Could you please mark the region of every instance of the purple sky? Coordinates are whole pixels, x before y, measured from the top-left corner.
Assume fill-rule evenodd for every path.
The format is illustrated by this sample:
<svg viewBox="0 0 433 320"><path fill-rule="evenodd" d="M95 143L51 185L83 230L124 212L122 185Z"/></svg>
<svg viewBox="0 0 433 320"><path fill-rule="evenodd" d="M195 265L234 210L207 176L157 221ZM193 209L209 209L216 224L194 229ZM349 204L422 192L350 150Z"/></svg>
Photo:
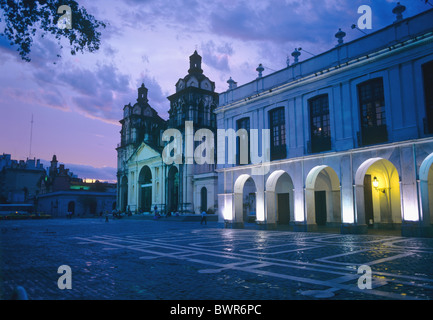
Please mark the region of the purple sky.
<svg viewBox="0 0 433 320"><path fill-rule="evenodd" d="M109 23L102 33L101 49L96 53L69 55L66 43L62 52L56 43L48 38L35 38L29 63L22 60L5 38L0 37L0 153L11 153L13 159L27 159L30 149L30 122L33 113L34 119L31 157L49 161L55 153L58 159L80 177L114 181L117 163L115 146L120 142L120 123L123 105L136 102L137 87L144 83L149 90L149 102L163 118L167 118L169 103L166 97L174 93L177 80L185 76L189 67L189 57L196 49L203 58L203 72L216 83L216 92L222 92L228 88L226 81L231 77L241 85L257 78L256 68L260 62L265 68L264 75L285 67L287 57L297 46L317 55L336 46L335 34L340 27L347 33L346 42L362 36L362 32L349 28L360 16L357 12L359 5L370 5L373 13L373 29L366 32L373 32L395 21L392 11L398 1L384 0L263 0L258 1L218 0L213 1L191 0L85 0L77 1L99 20ZM405 18L431 8L422 0L399 1L407 7ZM312 56L303 51L300 61Z"/></svg>

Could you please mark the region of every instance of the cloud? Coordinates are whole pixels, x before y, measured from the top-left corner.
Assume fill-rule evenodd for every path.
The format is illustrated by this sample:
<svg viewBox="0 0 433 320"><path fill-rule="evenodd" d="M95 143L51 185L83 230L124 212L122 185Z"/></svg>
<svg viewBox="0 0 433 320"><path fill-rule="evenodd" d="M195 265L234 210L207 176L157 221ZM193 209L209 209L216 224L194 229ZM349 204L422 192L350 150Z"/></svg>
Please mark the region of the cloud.
<svg viewBox="0 0 433 320"><path fill-rule="evenodd" d="M58 109L66 111L69 111L69 109L65 108L66 104L64 99L62 95L56 90L52 90L54 91L40 93L40 96L45 105Z"/></svg>
<svg viewBox="0 0 433 320"><path fill-rule="evenodd" d="M148 91L148 98L150 106L155 109L158 113L160 117L164 118L168 118L169 102L167 98L169 95L168 91L164 93L160 85L154 77L147 75L142 73L136 83L136 88L140 87L143 82ZM136 100L135 100L130 102L133 106ZM135 98L137 95L137 90L136 93Z"/></svg>
<svg viewBox="0 0 433 320"><path fill-rule="evenodd" d="M297 43L327 43L335 41L334 34L341 28L349 32L351 25L357 21L359 17L357 10L360 5L366 4L372 6L375 23L379 27L392 23L392 8L396 5L383 0L376 1L368 0L353 0L349 1L337 0L329 0L323 1L307 0L271 1L262 0L258 6L256 2L246 1L238 1L230 7L216 6L210 15L210 29L214 34L244 41L252 41L271 42L281 44L290 42Z"/></svg>
<svg viewBox="0 0 433 320"><path fill-rule="evenodd" d="M61 65L35 69L34 76L40 87L49 89L52 92L45 92L45 98L47 102L57 105L61 103L70 110L75 110L85 114L89 117L116 124L121 117L124 103L123 99L133 91L130 88L130 77L120 72L116 66L112 64L97 64L94 69L85 68L66 61L61 63Z"/></svg>
<svg viewBox="0 0 433 320"><path fill-rule="evenodd" d="M117 178L116 176L117 172L117 168L105 166L106 167L96 167L88 165L76 164L68 163L64 163L65 168L70 170L69 172L82 179L93 179L101 181L116 182ZM51 166L50 161L41 158L41 162L46 170Z"/></svg>
<svg viewBox="0 0 433 320"><path fill-rule="evenodd" d="M10 101L21 102L28 105L39 105L56 109L64 111L70 111L66 105L62 96L56 89L52 88L49 90L45 90L42 88L25 88L11 87L3 86L0 90L0 101L2 101L4 105Z"/></svg>
<svg viewBox="0 0 433 320"><path fill-rule="evenodd" d="M150 0L146 1L138 0L123 0L128 5L121 8L119 14L121 18L120 21L122 25L127 27L152 29L162 25L170 25L176 28L180 28L184 31L190 28L194 25L202 25L201 20L206 17L206 13L205 8L208 6L201 1L195 0L174 0L166 1Z"/></svg>
<svg viewBox="0 0 433 320"><path fill-rule="evenodd" d="M207 42L205 43L202 42L201 47L203 58L203 62L212 67L218 70L223 71L230 71L229 60L230 56L233 55L234 51L230 43L225 43L217 46L212 39Z"/></svg>
<svg viewBox="0 0 433 320"><path fill-rule="evenodd" d="M87 165L71 164L65 164L65 168L69 168L72 172L80 178L85 179L93 179L101 181L115 182L117 179L116 175L117 171L117 168L109 167L104 167L98 168L91 166Z"/></svg>
<svg viewBox="0 0 433 320"><path fill-rule="evenodd" d="M98 92L99 83L98 79L96 75L93 71L76 67L71 68L64 68L58 73L53 76L53 80L57 83L62 86L66 86L80 94L89 96L94 95Z"/></svg>
<svg viewBox="0 0 433 320"><path fill-rule="evenodd" d="M331 9L324 6L317 6L317 1L314 3L310 0L303 1L298 0L290 2L274 1L264 1L258 9L253 3L247 2L237 2L236 6L227 11L222 8L216 10L210 15L211 25L211 30L215 33L246 41L261 41L265 40L273 42L304 41L315 41L322 40L324 35L317 23L325 24L342 10L339 6ZM304 32L307 30L314 30L314 32Z"/></svg>

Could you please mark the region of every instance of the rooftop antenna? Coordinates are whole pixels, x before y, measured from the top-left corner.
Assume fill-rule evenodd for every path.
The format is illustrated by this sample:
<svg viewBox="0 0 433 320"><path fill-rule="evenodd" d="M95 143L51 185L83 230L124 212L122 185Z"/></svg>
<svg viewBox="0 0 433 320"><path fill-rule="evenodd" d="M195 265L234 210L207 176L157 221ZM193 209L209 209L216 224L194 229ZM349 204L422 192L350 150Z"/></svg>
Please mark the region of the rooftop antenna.
<svg viewBox="0 0 433 320"><path fill-rule="evenodd" d="M32 146L32 139L33 125L34 121L33 119L33 115L32 113L31 122L30 138L29 156L28 158L30 159L31 158Z"/></svg>
<svg viewBox="0 0 433 320"><path fill-rule="evenodd" d="M364 35L368 35L368 34L359 28L356 24L352 24L351 28L354 29L356 29L363 33Z"/></svg>
<svg viewBox="0 0 433 320"><path fill-rule="evenodd" d="M269 70L273 72L277 72L277 70L272 69L266 66L263 66L264 68Z"/></svg>
<svg viewBox="0 0 433 320"><path fill-rule="evenodd" d="M302 48L297 49L300 51L301 51L301 50L313 56L317 56L316 55Z"/></svg>

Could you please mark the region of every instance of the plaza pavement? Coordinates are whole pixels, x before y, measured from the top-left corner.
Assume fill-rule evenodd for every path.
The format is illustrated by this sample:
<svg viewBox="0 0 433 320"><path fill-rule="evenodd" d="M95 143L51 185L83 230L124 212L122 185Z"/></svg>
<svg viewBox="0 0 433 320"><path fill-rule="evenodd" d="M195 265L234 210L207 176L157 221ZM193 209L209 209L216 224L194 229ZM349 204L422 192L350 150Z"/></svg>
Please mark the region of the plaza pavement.
<svg viewBox="0 0 433 320"><path fill-rule="evenodd" d="M285 231L268 231L248 229L226 229L215 221L208 221L208 225L200 225L199 221L181 221L169 218L156 221L145 219L123 219L106 222L103 218L0 221L0 298L6 300L11 298L14 288L23 286L30 300L215 300L308 300L312 299L361 300L394 300L405 299L418 300L433 299L433 239L407 238L396 235L389 236L375 235L346 235L327 233L304 233ZM357 282L363 274L358 274L358 269L361 265L370 267L372 272L372 289L360 289ZM62 264L71 267L71 289L59 289L58 281L62 274L57 271Z"/></svg>

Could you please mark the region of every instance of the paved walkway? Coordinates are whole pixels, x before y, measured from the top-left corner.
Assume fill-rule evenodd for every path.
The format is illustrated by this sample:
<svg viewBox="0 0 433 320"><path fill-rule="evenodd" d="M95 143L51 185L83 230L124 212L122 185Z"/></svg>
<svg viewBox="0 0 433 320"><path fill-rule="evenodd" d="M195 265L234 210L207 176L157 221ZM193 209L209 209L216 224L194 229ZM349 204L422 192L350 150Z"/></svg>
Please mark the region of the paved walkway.
<svg viewBox="0 0 433 320"><path fill-rule="evenodd" d="M286 231L236 230L224 229L217 222L209 222L206 226L196 222L138 220L126 219L105 221L101 219L79 219L67 220L56 219L33 221L0 221L0 298L9 299L15 286L24 286L30 299L84 299L243 300L334 299L433 299L433 239L405 238L398 236L358 235L345 235L325 233L297 233ZM63 264L71 267L72 289L59 290L57 269ZM357 284L360 277L357 270L362 264L372 269L372 289L360 289Z"/></svg>

